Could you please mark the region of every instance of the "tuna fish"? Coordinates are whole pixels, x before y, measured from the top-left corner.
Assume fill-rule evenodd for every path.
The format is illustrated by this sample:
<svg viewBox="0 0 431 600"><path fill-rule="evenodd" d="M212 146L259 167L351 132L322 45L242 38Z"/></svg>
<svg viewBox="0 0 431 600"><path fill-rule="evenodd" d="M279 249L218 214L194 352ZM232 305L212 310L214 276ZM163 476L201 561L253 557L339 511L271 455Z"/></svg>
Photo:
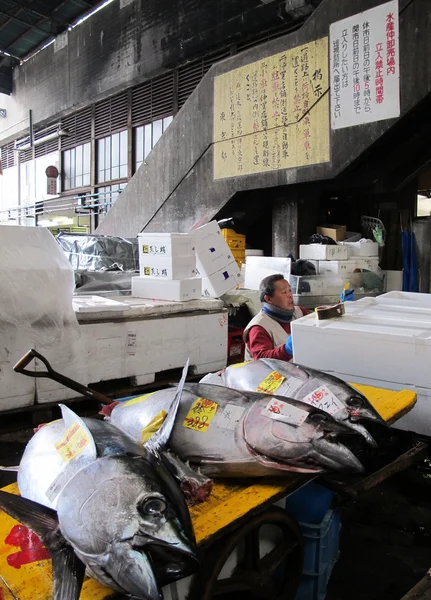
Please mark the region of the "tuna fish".
<svg viewBox="0 0 431 600"><path fill-rule="evenodd" d="M39 535L51 554L53 566L53 600L78 600L85 570L97 580L125 595L142 600L158 600L162 599L161 586L192 574L198 567L193 529L184 497L164 458L164 448L169 438L182 390L182 380L168 407L170 415L145 448L108 423L93 419L81 419L66 407L62 407L63 418L40 428L27 445L19 467L18 480L21 497L0 491L0 508Z"/></svg>
<svg viewBox="0 0 431 600"><path fill-rule="evenodd" d="M362 438L357 433L317 407L292 399L260 393L242 392L220 386L187 383L184 387L184 391L170 439L171 450L183 460L199 466L204 474L210 477L239 477L262 476L284 471L315 473L326 471L359 472L363 470L361 463L343 442L344 438ZM111 423L129 435L138 442L142 440L142 431L162 411L166 411L172 400L173 390L162 390L152 394L140 401L136 399L131 402L115 406L109 418Z"/></svg>
<svg viewBox="0 0 431 600"><path fill-rule="evenodd" d="M380 426L387 427L385 422L375 410L364 395L340 379L320 371L285 361L265 358L237 365L232 365L220 373L204 377L201 381L221 385L240 390L247 390L254 391L259 390L303 401L317 407L332 415L334 419L361 434L366 439L368 443L375 447L376 443L370 431L377 435L382 434Z"/></svg>

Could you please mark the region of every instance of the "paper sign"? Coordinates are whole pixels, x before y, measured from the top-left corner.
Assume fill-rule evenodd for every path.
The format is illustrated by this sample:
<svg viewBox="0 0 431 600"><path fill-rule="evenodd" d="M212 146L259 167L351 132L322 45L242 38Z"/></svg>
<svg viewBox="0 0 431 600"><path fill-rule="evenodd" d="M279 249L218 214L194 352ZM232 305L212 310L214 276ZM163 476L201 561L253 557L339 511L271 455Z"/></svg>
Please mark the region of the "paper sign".
<svg viewBox="0 0 431 600"><path fill-rule="evenodd" d="M233 404L227 404L223 411L218 411L216 422L217 426L222 428L231 430L235 430L243 414L244 414L245 408L240 406L237 406Z"/></svg>
<svg viewBox="0 0 431 600"><path fill-rule="evenodd" d="M137 336L136 332L133 332L129 331L127 335L127 353L130 355L135 355L136 353L137 340Z"/></svg>
<svg viewBox="0 0 431 600"><path fill-rule="evenodd" d="M324 385L318 388L301 400L306 403L313 406L317 407L326 412L332 415L345 408L344 404Z"/></svg>
<svg viewBox="0 0 431 600"><path fill-rule="evenodd" d="M257 392L261 392L270 394L274 394L285 380L286 378L282 375L276 371L272 371L259 385L256 389Z"/></svg>
<svg viewBox="0 0 431 600"><path fill-rule="evenodd" d="M304 381L295 377L290 377L284 381L281 385L277 391L277 394L280 395L294 398L297 391L299 391L304 384Z"/></svg>
<svg viewBox="0 0 431 600"><path fill-rule="evenodd" d="M128 401L123 403L123 406L128 406L140 403L147 399L147 398L155 393L156 392L152 392L141 396L139 396Z"/></svg>
<svg viewBox="0 0 431 600"><path fill-rule="evenodd" d="M212 401L201 398L198 398L191 407L183 423L184 427L205 433L208 429L209 425L214 417L219 405Z"/></svg>
<svg viewBox="0 0 431 600"><path fill-rule="evenodd" d="M55 445L56 448L65 462L68 462L80 454L88 444L90 440L86 431L77 423L66 429L66 433L62 440Z"/></svg>
<svg viewBox="0 0 431 600"><path fill-rule="evenodd" d="M262 415L278 421L280 421L297 426L301 425L306 419L308 415L308 412L284 402L276 399L272 399L261 413Z"/></svg>
<svg viewBox="0 0 431 600"><path fill-rule="evenodd" d="M54 480L51 484L46 492L46 495L50 502L54 502L55 499L71 478L70 471L66 466Z"/></svg>

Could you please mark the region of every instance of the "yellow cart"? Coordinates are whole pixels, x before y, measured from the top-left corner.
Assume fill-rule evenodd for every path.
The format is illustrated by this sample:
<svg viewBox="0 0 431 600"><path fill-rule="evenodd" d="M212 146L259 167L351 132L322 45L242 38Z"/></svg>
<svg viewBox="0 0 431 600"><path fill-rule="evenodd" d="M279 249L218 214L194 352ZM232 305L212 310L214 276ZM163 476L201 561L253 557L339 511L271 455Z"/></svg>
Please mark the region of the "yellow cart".
<svg viewBox="0 0 431 600"><path fill-rule="evenodd" d="M202 568L191 584L190 598L194 600L208 600L212 598L234 598L249 591L249 597L272 600L293 598L302 573L302 536L296 521L282 509L274 506L277 501L292 493L311 480L310 476L292 473L281 478L271 478L235 483L228 481L216 481L212 495L207 502L190 509L197 541L203 555ZM49 600L51 596L51 561L43 556L43 548L29 549L28 538L29 532L10 517L1 512L0 517L0 600ZM416 393L408 391L396 392L358 385L358 389L363 392L382 417L391 425L412 409L416 401ZM423 456L427 448L426 444L417 443L388 465L373 474L359 479L344 486L347 493L352 495L376 485L391 475L404 469ZM261 529L270 523L282 530L282 542L261 559L259 553L259 537ZM80 596L80 600L105 600L117 597L112 591L91 579L86 579ZM245 541L246 549L243 560L231 576L223 579L219 577L223 567L236 546ZM285 577L282 594L278 596L274 584L276 570L282 564ZM19 493L15 483L3 489L10 492Z"/></svg>

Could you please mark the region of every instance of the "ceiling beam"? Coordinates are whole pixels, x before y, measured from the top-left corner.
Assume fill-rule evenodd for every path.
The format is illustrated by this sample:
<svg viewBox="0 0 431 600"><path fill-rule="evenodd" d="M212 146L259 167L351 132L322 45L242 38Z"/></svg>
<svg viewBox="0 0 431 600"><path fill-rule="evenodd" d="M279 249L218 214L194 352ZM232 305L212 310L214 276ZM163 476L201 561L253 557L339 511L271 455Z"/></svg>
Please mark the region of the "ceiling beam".
<svg viewBox="0 0 431 600"><path fill-rule="evenodd" d="M62 22L57 20L53 15L57 7L49 14L40 13L32 8L26 3L22 2L18 2L17 0L9 0L16 6L20 7L20 9L31 13L42 18L49 20L56 23L62 27L67 27L71 25L66 22Z"/></svg>
<svg viewBox="0 0 431 600"><path fill-rule="evenodd" d="M31 27L31 29L35 29L46 35L50 35L50 31L45 31L47 30L42 29L36 25L34 25L15 16L16 15L11 15L5 12L0 10L0 15L6 16L7 17L12 20L14 20L28 27Z"/></svg>

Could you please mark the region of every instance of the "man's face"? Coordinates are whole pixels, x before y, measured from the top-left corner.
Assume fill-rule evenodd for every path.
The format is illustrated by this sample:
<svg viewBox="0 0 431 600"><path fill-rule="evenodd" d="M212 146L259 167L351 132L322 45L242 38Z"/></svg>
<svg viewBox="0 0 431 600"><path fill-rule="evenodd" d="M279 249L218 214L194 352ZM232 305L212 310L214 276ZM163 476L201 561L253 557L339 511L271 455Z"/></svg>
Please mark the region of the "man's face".
<svg viewBox="0 0 431 600"><path fill-rule="evenodd" d="M293 296L290 285L287 281L283 279L275 282L275 290L273 296L265 296L265 301L279 308L287 310L293 310L294 306Z"/></svg>

